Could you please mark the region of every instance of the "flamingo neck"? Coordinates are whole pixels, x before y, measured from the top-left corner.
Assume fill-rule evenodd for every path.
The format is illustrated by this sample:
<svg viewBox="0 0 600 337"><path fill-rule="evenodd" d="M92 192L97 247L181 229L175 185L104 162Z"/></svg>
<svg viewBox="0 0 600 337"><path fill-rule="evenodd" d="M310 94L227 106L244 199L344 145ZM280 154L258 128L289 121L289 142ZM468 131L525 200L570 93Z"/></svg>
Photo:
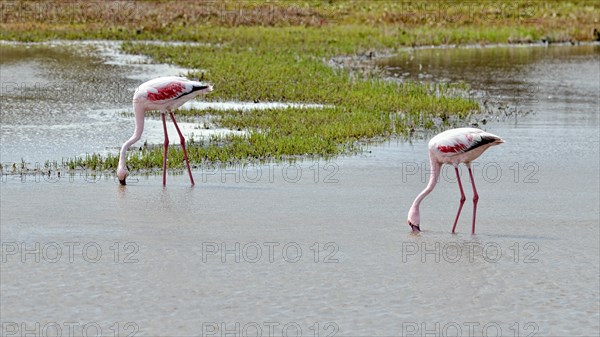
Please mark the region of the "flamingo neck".
<svg viewBox="0 0 600 337"><path fill-rule="evenodd" d="M140 139L143 132L144 126L145 108L140 104L134 101L135 127L134 132L132 136L123 144L120 150L120 154L118 168L121 169L126 169L126 155L128 148Z"/></svg>
<svg viewBox="0 0 600 337"><path fill-rule="evenodd" d="M441 169L441 163L438 162L431 159L431 166L430 177L428 183L426 187L415 199L410 209L418 212L421 201L429 194L433 191L437 183Z"/></svg>

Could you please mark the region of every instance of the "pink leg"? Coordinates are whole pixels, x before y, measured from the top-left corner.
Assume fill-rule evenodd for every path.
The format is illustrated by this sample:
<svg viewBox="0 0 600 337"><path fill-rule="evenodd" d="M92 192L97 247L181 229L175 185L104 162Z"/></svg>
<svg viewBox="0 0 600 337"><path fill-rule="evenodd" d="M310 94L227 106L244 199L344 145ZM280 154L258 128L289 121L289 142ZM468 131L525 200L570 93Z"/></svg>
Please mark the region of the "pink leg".
<svg viewBox="0 0 600 337"><path fill-rule="evenodd" d="M169 142L167 130L166 125L165 114L161 113L162 120L163 124L164 136L164 145L163 166L163 186L167 185L166 184L166 176L167 162L168 148Z"/></svg>
<svg viewBox="0 0 600 337"><path fill-rule="evenodd" d="M182 134L178 126L174 116L172 112L169 112L180 138L180 142L183 150L184 156L188 171L192 186L194 186L195 185L190 166L189 162L185 143L185 139Z"/></svg>
<svg viewBox="0 0 600 337"><path fill-rule="evenodd" d="M476 213L478 200L479 198L475 185L473 176L472 171L470 165L468 167L473 190L474 194L473 199L473 217L472 230L472 234L476 234L475 233Z"/></svg>
<svg viewBox="0 0 600 337"><path fill-rule="evenodd" d="M458 167L455 167L455 171L457 176L457 180L460 190L461 194L460 203L456 217L453 227L452 231L453 235L455 232L455 228L456 228L459 217L465 201L466 200L461 181L459 173Z"/></svg>

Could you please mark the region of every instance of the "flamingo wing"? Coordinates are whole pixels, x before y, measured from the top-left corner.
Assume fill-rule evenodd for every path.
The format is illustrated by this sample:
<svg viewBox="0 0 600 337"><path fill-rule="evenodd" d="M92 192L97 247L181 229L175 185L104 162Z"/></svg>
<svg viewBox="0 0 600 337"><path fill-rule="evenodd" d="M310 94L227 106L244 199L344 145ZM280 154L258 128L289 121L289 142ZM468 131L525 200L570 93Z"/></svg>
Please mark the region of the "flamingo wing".
<svg viewBox="0 0 600 337"><path fill-rule="evenodd" d="M152 81L146 82L146 91L148 100L155 102L168 101L172 101L199 90L202 90L210 87L199 82L191 81L185 78L177 77L163 77Z"/></svg>
<svg viewBox="0 0 600 337"><path fill-rule="evenodd" d="M439 134L431 140L429 146L441 155L446 156L452 156L468 152L485 145L488 144L502 141L502 139L494 135L475 128L460 128L458 129L453 129Z"/></svg>

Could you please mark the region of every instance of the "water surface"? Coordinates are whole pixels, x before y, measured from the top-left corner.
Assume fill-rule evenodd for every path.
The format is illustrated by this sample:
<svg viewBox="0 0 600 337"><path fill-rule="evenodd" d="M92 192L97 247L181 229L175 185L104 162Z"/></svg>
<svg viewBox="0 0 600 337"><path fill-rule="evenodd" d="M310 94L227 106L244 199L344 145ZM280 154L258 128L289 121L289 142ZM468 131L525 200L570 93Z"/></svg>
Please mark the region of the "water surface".
<svg viewBox="0 0 600 337"><path fill-rule="evenodd" d="M117 154L120 147L133 133L132 98L134 90L139 84L152 78L163 76L186 76L190 70L165 64L156 63L144 56L123 54L120 49L120 42L94 41L70 42L66 40L47 43L0 43L1 91L1 137L0 162L11 163L25 161L30 168L46 161L60 162L77 156L84 157L88 154L97 153L102 155ZM247 102L217 101L207 102L201 97L183 105L183 109L253 110L304 106L314 108L323 105L280 102ZM231 130L215 126L210 116L179 119L178 124L186 139L192 137L197 141L215 135L232 134L244 134L244 131ZM146 118L142 139L137 144L162 144L164 140L161 118ZM173 144L179 144L179 138L173 125L169 122L167 128ZM209 95L218 97L218 89Z"/></svg>
<svg viewBox="0 0 600 337"><path fill-rule="evenodd" d="M38 177L4 176L0 186L2 246L1 282L2 322L78 323L79 335L84 324L97 323L105 335L113 334L116 323L121 335L166 336L224 335L226 330L239 335L295 335L346 336L432 336L516 336L598 336L599 328L599 146L598 131L599 51L597 47L515 48L417 51L402 56L391 71L409 72L418 81L418 69L428 69L426 80L462 80L504 101L515 87L535 86L520 103L534 113L521 118L493 121L481 127L504 138L506 143L486 151L474 169L480 198L476 236L470 236L471 192L466 171L462 170L467 199L456 235L450 234L459 196L452 169L446 169L435 191L421 205L422 234L410 235L405 216L413 198L427 185L426 141L390 142L368 148L365 154L325 161L195 170L196 187L190 188L187 175L168 176L166 189L161 187L161 177L132 177L129 186L121 187L112 176Z"/></svg>

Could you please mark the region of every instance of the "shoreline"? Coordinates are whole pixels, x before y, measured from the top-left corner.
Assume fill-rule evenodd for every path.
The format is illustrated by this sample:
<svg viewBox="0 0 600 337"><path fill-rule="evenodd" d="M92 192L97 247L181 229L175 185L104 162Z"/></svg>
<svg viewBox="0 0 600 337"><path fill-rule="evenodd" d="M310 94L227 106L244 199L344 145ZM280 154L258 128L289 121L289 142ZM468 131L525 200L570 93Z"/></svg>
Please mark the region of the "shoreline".
<svg viewBox="0 0 600 337"><path fill-rule="evenodd" d="M357 140L345 145L345 150L335 155L327 156L321 159L333 158L344 156L352 156L362 152L366 147L392 141L411 141L417 139L423 139L434 132L441 130L439 126L432 129L414 130L405 135L391 134L371 137ZM261 163L273 163L291 161L305 161L321 157L309 154L303 155L291 155L280 157L252 158L248 160L240 158L233 158L225 162L198 162L194 164L197 168L211 166L230 167L250 162ZM431 46L414 48L408 47L404 50L408 52L416 50L437 49L451 49L462 48L466 49L481 48L527 48L546 47L539 44L491 44L484 46L479 45L459 46ZM351 57L345 57L345 60L350 60L355 63L345 70L352 72L354 67L358 64L373 70L373 60L389 57L396 54L378 55L370 59L365 59L364 55L355 55ZM80 43L83 41L58 40L54 41L27 43L7 41L0 41L0 45L48 45L53 46L67 44L67 45ZM34 175L42 172L35 169L24 168L14 173L1 172L2 174L17 175ZM71 169L68 161L63 163L62 169L67 168L69 173L88 172L90 167L80 167ZM502 117L499 112L490 114L491 110L481 111L478 115L483 118L485 124L488 116L493 117ZM123 43L118 41L104 40L90 40L82 42L86 45L110 43ZM137 172L143 175L152 175L157 173L156 168L138 168ZM482 120L472 113L468 118L472 121L474 117L476 121L467 123L475 127L480 127L477 123ZM91 170L97 173L105 173L115 171L111 167L100 170ZM208 102L197 102L198 104L210 106L212 104L219 103L217 100ZM82 157L69 158L74 162L81 162L82 158L87 164L87 159ZM555 44L559 47L570 47L570 44ZM582 44L592 46L598 44L591 42ZM27 162L27 168L36 164ZM381 78L389 82L389 77L385 76ZM168 169L175 171L181 169L177 167ZM149 146L146 150L159 147L156 146ZM161 44L168 46L172 43L166 42ZM123 53L120 58L123 59L127 54ZM106 60L106 55L100 55L100 57ZM268 106L268 102L261 102L261 104ZM110 156L101 155L105 160ZM315 108L322 108L325 106L319 105ZM306 108L313 108L311 104ZM183 110L190 110L190 106ZM177 46L180 42L174 42ZM283 108L275 106L275 109ZM198 108L192 106L192 110ZM229 109L223 108L224 112ZM89 154L92 158L94 153ZM461 121L457 119L454 123ZM196 116L192 113L191 117ZM14 164L21 165L18 162Z"/></svg>
<svg viewBox="0 0 600 337"><path fill-rule="evenodd" d="M42 8L33 3L24 3L20 8L10 7L4 12L0 46L20 41L63 41L49 43L97 44L114 43L123 52L144 62L174 65L188 76L213 83L217 91L206 99L213 102L285 102L319 104L315 109L273 107L269 112L241 113L233 109L185 112L185 114L211 114L218 126L233 130L244 130L251 136L216 139L205 148L196 148L191 155L192 162L247 159L283 161L300 156L337 157L368 143L376 143L383 139L411 137L415 130L436 131L438 124L445 128L453 127L453 120L469 122L473 115L487 112L475 98L457 93L464 85L449 85L433 91L419 83L393 83L370 67L362 74L343 64L348 60L359 62L381 58L401 53L436 48L452 49L456 48L531 47L554 45L592 43L595 13L597 6L587 2L535 4L517 4L504 0L491 7L480 6L484 16L472 16L471 8L449 2L420 4L416 7L392 2L339 2L334 5L302 1L291 6L287 3L224 2L216 6L155 2L135 3L116 15L110 3L89 11L87 7L75 4L66 11L43 13L34 19L28 15ZM136 167L142 159L154 166L160 163L158 150L136 159ZM109 158L101 164L110 169L116 165L116 158ZM575 17L577 25L564 24ZM175 147L172 152L178 159L180 150ZM233 7L237 10L234 19L230 15Z"/></svg>

